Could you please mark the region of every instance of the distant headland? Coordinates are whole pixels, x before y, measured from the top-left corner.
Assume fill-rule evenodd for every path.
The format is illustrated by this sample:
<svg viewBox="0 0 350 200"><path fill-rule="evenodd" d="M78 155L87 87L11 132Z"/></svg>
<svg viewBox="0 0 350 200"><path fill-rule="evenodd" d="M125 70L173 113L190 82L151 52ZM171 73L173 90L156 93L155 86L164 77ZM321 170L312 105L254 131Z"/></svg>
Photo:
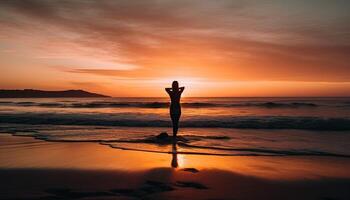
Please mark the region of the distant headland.
<svg viewBox="0 0 350 200"><path fill-rule="evenodd" d="M63 98L67 97L74 98L83 98L102 97L110 97L108 96L89 92L82 90L75 90L55 91L47 91L31 89L26 89L22 90L0 90L0 98Z"/></svg>

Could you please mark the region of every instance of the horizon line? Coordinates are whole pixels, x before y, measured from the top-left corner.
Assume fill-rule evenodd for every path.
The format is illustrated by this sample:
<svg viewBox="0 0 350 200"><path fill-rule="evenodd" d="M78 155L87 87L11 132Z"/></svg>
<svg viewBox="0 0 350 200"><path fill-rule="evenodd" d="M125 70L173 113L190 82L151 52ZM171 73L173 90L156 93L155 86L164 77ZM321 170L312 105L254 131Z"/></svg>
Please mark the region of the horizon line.
<svg viewBox="0 0 350 200"><path fill-rule="evenodd" d="M335 96L329 95L331 96L185 96L181 98L350 98L350 94L349 96ZM94 97L97 98L169 98L166 96L114 96L102 93L97 92L99 91L94 91L82 89L64 89L50 90L40 89L26 88L18 89L20 88L14 89L8 89L0 88L0 92L2 90L31 90L50 91L54 92L71 91L83 91L91 93L93 93L106 96L107 97Z"/></svg>

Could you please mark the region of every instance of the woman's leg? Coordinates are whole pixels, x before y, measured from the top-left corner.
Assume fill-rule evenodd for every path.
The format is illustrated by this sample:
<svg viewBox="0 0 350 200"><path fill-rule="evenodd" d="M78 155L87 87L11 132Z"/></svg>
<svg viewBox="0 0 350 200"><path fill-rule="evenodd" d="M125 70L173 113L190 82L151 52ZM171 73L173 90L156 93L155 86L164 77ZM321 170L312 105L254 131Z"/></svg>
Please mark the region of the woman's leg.
<svg viewBox="0 0 350 200"><path fill-rule="evenodd" d="M176 137L177 136L178 128L178 120L174 122L173 123L173 136Z"/></svg>
<svg viewBox="0 0 350 200"><path fill-rule="evenodd" d="M179 120L180 116L177 114L175 114L171 116L173 129L173 137L175 138L177 136L178 128Z"/></svg>

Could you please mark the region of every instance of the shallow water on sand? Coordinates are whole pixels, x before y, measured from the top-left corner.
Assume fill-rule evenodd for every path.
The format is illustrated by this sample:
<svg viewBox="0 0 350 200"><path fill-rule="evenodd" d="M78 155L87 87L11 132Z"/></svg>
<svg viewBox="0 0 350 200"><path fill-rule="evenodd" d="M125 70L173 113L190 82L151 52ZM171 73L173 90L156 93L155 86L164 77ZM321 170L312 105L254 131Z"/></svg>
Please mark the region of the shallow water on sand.
<svg viewBox="0 0 350 200"><path fill-rule="evenodd" d="M321 156L350 157L350 134L346 131L321 131L299 130L277 130L255 129L238 129L216 128L182 128L179 133L179 137L177 141L177 152L180 154L196 154L211 155L234 156L242 155L251 156L259 156L263 155L278 156ZM173 153L171 148L173 141L171 137L164 140L156 137L159 133L168 131L170 134L170 128L142 127L117 127L95 126L28 125L8 124L0 126L2 131L16 135L23 136L29 136L48 141L73 142L92 142L118 149L141 151L159 153Z"/></svg>
<svg viewBox="0 0 350 200"><path fill-rule="evenodd" d="M176 151L169 154L160 154L136 151L126 151L118 149L112 149L108 147L94 143L79 142L75 143L59 142L49 142L38 140L28 137L18 137L4 134L0 136L0 169L65 169L88 170L110 170L133 171L140 171L155 168L171 168L174 159L178 162L177 170L181 171L185 170L191 173L209 169L218 169L266 179L283 180L315 179L326 178L350 178L350 171L346 169L350 164L350 159L346 158L323 156L325 157L313 156L261 156L257 157L249 156L215 156L201 155L179 154ZM170 146L168 151L172 151Z"/></svg>

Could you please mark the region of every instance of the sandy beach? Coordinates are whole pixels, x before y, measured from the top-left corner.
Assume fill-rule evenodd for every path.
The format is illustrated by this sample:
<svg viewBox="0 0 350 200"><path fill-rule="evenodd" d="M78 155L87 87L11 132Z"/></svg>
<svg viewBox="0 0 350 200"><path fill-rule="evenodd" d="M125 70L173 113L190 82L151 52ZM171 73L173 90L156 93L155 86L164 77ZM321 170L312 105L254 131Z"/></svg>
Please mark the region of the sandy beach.
<svg viewBox="0 0 350 200"><path fill-rule="evenodd" d="M180 199L321 199L348 199L350 195L348 188L350 183L350 173L348 169L350 165L350 160L346 158L299 156L222 156L181 155L150 153L113 149L107 146L88 142L48 142L27 137L13 136L9 134L1 134L0 161L0 171L1 199ZM170 167L175 155L179 164L177 168Z"/></svg>

